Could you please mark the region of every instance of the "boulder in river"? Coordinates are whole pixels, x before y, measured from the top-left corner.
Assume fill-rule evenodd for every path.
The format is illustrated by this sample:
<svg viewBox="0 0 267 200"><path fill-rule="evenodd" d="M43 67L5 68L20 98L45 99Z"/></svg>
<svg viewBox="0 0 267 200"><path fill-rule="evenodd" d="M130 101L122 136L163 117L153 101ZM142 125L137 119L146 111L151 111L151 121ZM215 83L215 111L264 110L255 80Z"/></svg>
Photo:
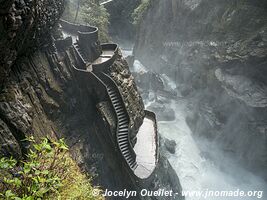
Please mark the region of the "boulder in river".
<svg viewBox="0 0 267 200"><path fill-rule="evenodd" d="M167 151L171 153L171 154L175 154L177 144L176 143L174 140L165 139L164 145Z"/></svg>

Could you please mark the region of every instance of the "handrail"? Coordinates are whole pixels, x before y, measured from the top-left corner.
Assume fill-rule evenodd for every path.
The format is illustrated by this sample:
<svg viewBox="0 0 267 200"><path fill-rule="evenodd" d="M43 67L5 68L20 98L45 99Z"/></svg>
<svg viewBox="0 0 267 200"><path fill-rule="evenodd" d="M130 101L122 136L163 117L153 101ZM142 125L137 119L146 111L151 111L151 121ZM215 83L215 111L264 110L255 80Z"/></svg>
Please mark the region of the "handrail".
<svg viewBox="0 0 267 200"><path fill-rule="evenodd" d="M92 46L99 43L98 34L98 28L93 26L76 24L66 21L61 19L60 22L64 31L68 32L77 36L78 36L78 40L77 41L79 45L85 52L90 53ZM100 50L95 56L94 54L94 59L100 56L101 52Z"/></svg>
<svg viewBox="0 0 267 200"><path fill-rule="evenodd" d="M98 32L98 28L94 26L84 25L77 24L66 21L67 20L60 19L60 24L62 25L63 29L64 29L69 32L74 32L79 33L77 32L86 33L93 33Z"/></svg>
<svg viewBox="0 0 267 200"><path fill-rule="evenodd" d="M155 113L151 111L145 110L145 115L152 119L154 121L155 125L155 130L156 136L155 134L156 146L156 161L155 166L156 166L159 160L159 137L157 123L157 118Z"/></svg>
<svg viewBox="0 0 267 200"><path fill-rule="evenodd" d="M115 44L111 43L104 43L106 44L101 44L102 51L109 50L115 51L114 52L114 53L111 58L107 60L104 62L97 64L98 63L92 64L93 71L96 72L104 71L108 70L108 66L109 68L115 61L118 55L118 51L119 51L118 45L114 43Z"/></svg>
<svg viewBox="0 0 267 200"><path fill-rule="evenodd" d="M93 72L98 72L107 71L110 66L114 63L118 55L118 51L119 49L117 44L107 43L108 44L104 44L100 46L105 49L102 50L114 50L114 53L111 58L107 60L104 62L98 64L98 63L93 64L85 61L83 57L78 50L73 44L73 46L76 53L79 57L80 61L81 61L84 68L86 68L87 65L90 66L90 64L92 69L87 70Z"/></svg>
<svg viewBox="0 0 267 200"><path fill-rule="evenodd" d="M131 140L130 131L130 116L125 105L123 95L118 86L116 82L107 74L105 72L114 62L118 54L118 44L102 44L103 49L106 50L115 51L111 58L106 61L102 63L96 64L92 64L83 59L83 55L79 51L74 45L72 49L74 54L76 54L76 61L78 65L82 64L85 69L80 69L72 64L73 67L76 71L84 73L89 73L100 83L101 89L105 90L110 100L115 113L117 119L116 136L115 140L123 159L135 177L145 179L149 178L153 172L147 177L143 178L136 173L138 170L137 168L143 166L139 163L137 163L136 156ZM157 130L157 122L155 113L145 110L146 116L151 119L154 123L156 148L155 157L155 168L159 159L159 136ZM91 69L86 68L90 64L91 64ZM113 140L114 142L114 137L111 137Z"/></svg>
<svg viewBox="0 0 267 200"><path fill-rule="evenodd" d="M128 121L129 122L130 122L130 118L124 103L123 102L123 98L121 93L118 88L118 87L113 79L106 74L102 72L103 73L100 73L101 78L105 79L107 81L113 85L113 87L119 95L119 97L122 102L122 106L127 117ZM129 133L128 136L128 142L130 154L135 158L136 156L135 152L131 144L130 135ZM137 165L132 166L126 161L130 168L134 171L136 169ZM122 150L120 146L119 146L118 135L118 134L117 135L117 142L120 149L120 150L122 154ZM119 127L117 126L117 134L119 131ZM128 131L130 130L129 123L128 124ZM116 111L115 112L118 120L118 116L116 112ZM117 110L115 108L113 104L114 110Z"/></svg>
<svg viewBox="0 0 267 200"><path fill-rule="evenodd" d="M84 68L85 69L86 69L86 64L87 64L83 57L78 50L74 45L72 45L75 52L78 56L80 60L81 61ZM87 70L85 70L85 71L86 71Z"/></svg>

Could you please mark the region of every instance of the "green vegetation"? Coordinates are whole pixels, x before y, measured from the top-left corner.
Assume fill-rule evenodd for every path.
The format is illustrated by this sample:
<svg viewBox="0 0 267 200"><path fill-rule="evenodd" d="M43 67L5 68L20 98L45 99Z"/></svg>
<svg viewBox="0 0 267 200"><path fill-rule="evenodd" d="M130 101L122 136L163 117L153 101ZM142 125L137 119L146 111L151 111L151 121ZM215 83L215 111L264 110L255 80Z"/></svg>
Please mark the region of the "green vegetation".
<svg viewBox="0 0 267 200"><path fill-rule="evenodd" d="M134 25L139 25L144 17L144 16L151 5L152 1L153 0L142 0L142 3L136 8L132 14L133 22Z"/></svg>
<svg viewBox="0 0 267 200"><path fill-rule="evenodd" d="M99 2L92 0L85 0L82 7L81 16L83 21L87 24L89 24L95 26L99 28L100 40L105 42L109 40L108 33L109 18L109 14L105 8L101 5L99 5Z"/></svg>
<svg viewBox="0 0 267 200"><path fill-rule="evenodd" d="M103 42L107 42L109 39L108 32L109 18L109 14L102 4L101 6L98 0L67 0L66 2L66 6L65 11L62 17L64 19L70 22L84 24L86 24L98 27L99 29L100 40Z"/></svg>
<svg viewBox="0 0 267 200"><path fill-rule="evenodd" d="M71 158L68 152L68 148L62 139L57 142L51 142L45 138L39 143L34 142L36 141L32 137L27 139L33 143L33 150L30 150L25 161L18 161L12 158L0 158L0 199L7 200L43 200L41 199L51 200L100 200L104 198L100 196L96 197L92 196L92 191L102 192L99 188L95 188L91 186L90 179L88 176L82 173L77 165Z"/></svg>

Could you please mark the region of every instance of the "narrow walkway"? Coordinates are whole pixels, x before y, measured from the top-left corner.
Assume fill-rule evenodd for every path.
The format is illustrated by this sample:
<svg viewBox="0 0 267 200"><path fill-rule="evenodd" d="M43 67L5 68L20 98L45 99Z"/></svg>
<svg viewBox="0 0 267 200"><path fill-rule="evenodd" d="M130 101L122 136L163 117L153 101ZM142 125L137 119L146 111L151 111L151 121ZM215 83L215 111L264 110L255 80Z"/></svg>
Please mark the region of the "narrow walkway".
<svg viewBox="0 0 267 200"><path fill-rule="evenodd" d="M115 51L114 50L106 49L102 49L102 53L101 54L97 59L92 62L90 62L88 58L84 55L83 51L82 51L77 43L74 43L73 48L74 46L75 50L78 54L81 60L86 67L86 69L85 70L90 72L93 71L92 65L99 65L104 63L110 60L115 55Z"/></svg>
<svg viewBox="0 0 267 200"><path fill-rule="evenodd" d="M158 138L156 120L155 114L148 111L146 111L146 116L136 136L137 142L134 148L131 143L129 126L130 122L130 118L121 93L117 84L111 77L104 73L115 61L118 50L118 45L109 43L100 45L101 51L95 58L90 58L90 55L86 55L82 47L78 46L83 44L77 42L79 36L75 34L67 32L64 32L64 38L71 36L74 42L73 48L79 67L74 67L77 71L93 74L105 88L113 108L116 115L117 123L116 137L115 139L119 150L125 162L133 173L140 179L146 179L153 173L158 161ZM65 24L69 29L73 28L74 30L81 28L77 25L69 24L66 22ZM108 3L113 0L109 0L102 3Z"/></svg>
<svg viewBox="0 0 267 200"><path fill-rule="evenodd" d="M113 57L114 53L114 51L112 50L102 50L102 53L99 58L98 58L91 64L100 64L105 62Z"/></svg>
<svg viewBox="0 0 267 200"><path fill-rule="evenodd" d="M79 43L74 43L74 45L73 45L76 51L77 52L84 63L85 64L87 64L89 62L88 57L87 59L83 52L80 48L78 44Z"/></svg>
<svg viewBox="0 0 267 200"><path fill-rule="evenodd" d="M129 133L129 118L120 93L119 92L118 87L111 77L103 73L100 74L104 74L98 77L105 83L109 97L114 108L117 118L117 142L120 150L124 158L129 166L137 177L143 179L148 178L153 172L156 167L158 160L158 139L156 119L154 113L147 111L143 123L140 128L136 136L138 140L133 149L130 142Z"/></svg>
<svg viewBox="0 0 267 200"><path fill-rule="evenodd" d="M136 156L132 148L130 143L129 132L129 118L126 111L124 107L124 102L123 104L122 98L115 83L109 76L103 73L99 77L103 82L106 86L108 94L114 109L117 116L117 136L116 134L118 146L123 156L131 170L134 171L137 167Z"/></svg>
<svg viewBox="0 0 267 200"><path fill-rule="evenodd" d="M114 0L108 0L106 1L105 1L101 3L100 4L100 5L104 5L109 3L113 1Z"/></svg>
<svg viewBox="0 0 267 200"><path fill-rule="evenodd" d="M134 150L137 156L136 158L138 166L135 171L135 175L136 174L141 178L145 178L149 177L155 169L157 161L157 141L156 126L155 121L147 116L146 116L141 127L140 128L137 135L137 142L134 148Z"/></svg>

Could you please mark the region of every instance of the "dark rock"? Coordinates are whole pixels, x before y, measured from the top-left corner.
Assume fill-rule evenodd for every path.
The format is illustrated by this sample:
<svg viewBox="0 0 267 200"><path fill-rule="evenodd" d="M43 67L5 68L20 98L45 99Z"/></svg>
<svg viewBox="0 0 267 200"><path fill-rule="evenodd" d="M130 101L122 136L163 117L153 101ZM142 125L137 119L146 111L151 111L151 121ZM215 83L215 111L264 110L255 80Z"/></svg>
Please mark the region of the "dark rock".
<svg viewBox="0 0 267 200"><path fill-rule="evenodd" d="M205 0L183 1L166 1L154 0L140 25L134 50L135 58L139 60L150 70L160 74L166 74L175 81L182 95L190 101L190 109L193 113L192 116L187 117L187 121L193 133L201 137L207 138L221 149L230 149L235 159L254 172L267 177L265 168L267 164L266 125L267 118L266 111L266 93L267 84L266 80L267 72L266 68L267 52L267 26L266 22L267 12L267 1L251 1L247 0L227 1L213 1Z"/></svg>
<svg viewBox="0 0 267 200"><path fill-rule="evenodd" d="M135 28L132 22L132 17L131 15L136 7L141 3L141 0L115 0L117 1L112 1L112 2L105 5L104 5L110 15L109 22L110 20L109 32L113 38L115 40L119 39L127 42L128 41L133 41L134 39L135 32Z"/></svg>
<svg viewBox="0 0 267 200"><path fill-rule="evenodd" d="M164 145L165 147L171 154L175 154L176 148L176 142L173 140L165 139Z"/></svg>
<svg viewBox="0 0 267 200"><path fill-rule="evenodd" d="M6 1L0 5L0 50L0 85L7 76L10 71L11 66L17 58L18 56L27 54L35 48L40 46L44 44L46 39L50 40L49 39L50 32L52 27L54 27L63 11L64 7L64 0L54 1L39 1L35 4L30 3L30 1L18 0L14 0L10 1ZM37 18L34 15L34 13L39 13Z"/></svg>
<svg viewBox="0 0 267 200"><path fill-rule="evenodd" d="M20 146L18 142L6 124L0 119L0 145L1 143L0 150L0 156L4 156L8 157L12 156L16 158L20 158L22 155Z"/></svg>
<svg viewBox="0 0 267 200"><path fill-rule="evenodd" d="M134 63L134 56L130 55L132 56L128 56L125 58L130 68L132 68Z"/></svg>
<svg viewBox="0 0 267 200"><path fill-rule="evenodd" d="M267 107L267 85L265 85L255 82L257 81L252 80L245 76L241 75L234 75L228 74L224 72L220 69L219 69L215 71L216 78L221 82L222 86L227 92L228 94L234 98L240 99L244 102L249 106L254 107Z"/></svg>
<svg viewBox="0 0 267 200"><path fill-rule="evenodd" d="M101 99L95 83L90 76L78 73L73 67L73 63L78 63L72 48L64 48L58 53L55 48L51 50L53 40L51 34L64 7L63 0L57 1L34 1L24 0L4 1L0 0L0 88L0 154L19 157L26 152L21 140L33 134L37 141L44 137L48 137L52 139L64 138L69 146L71 154L82 169L97 175L94 183L110 190L120 190L124 188L131 190L136 190L142 188L152 188L159 189L163 187L181 193L181 188L178 177L164 156L160 157L159 164L154 174L150 180L136 180L129 171L114 143L108 125L104 122L103 117L97 109ZM131 119L131 125L139 127L144 116L144 106L142 100L126 62L122 57L118 56L115 62L111 67L109 71L114 78L121 92ZM38 16L33 15L36 11ZM106 113L107 119L110 114Z"/></svg>
<svg viewBox="0 0 267 200"><path fill-rule="evenodd" d="M121 54L120 54L116 62L112 65L110 69L110 73L113 78L119 87L120 90L123 96L124 101L126 106L126 108L130 117L130 125L133 131L134 130L138 130L142 123L145 115L144 110L144 105L141 97L137 89L137 84L136 86L135 80L129 69L129 67L126 61L122 56Z"/></svg>
<svg viewBox="0 0 267 200"><path fill-rule="evenodd" d="M148 180L152 182L151 183L148 188L149 190L156 191L163 188L167 191L171 191L172 189L173 193L176 193L180 195L174 195L170 197L168 197L168 200L183 200L186 198L181 196L182 187L174 169L171 166L168 160L164 156L160 156L158 165L153 174ZM153 199L160 200L165 200L166 198L167 197L162 197L158 196L160 197L153 197ZM141 186L142 188L142 183Z"/></svg>

